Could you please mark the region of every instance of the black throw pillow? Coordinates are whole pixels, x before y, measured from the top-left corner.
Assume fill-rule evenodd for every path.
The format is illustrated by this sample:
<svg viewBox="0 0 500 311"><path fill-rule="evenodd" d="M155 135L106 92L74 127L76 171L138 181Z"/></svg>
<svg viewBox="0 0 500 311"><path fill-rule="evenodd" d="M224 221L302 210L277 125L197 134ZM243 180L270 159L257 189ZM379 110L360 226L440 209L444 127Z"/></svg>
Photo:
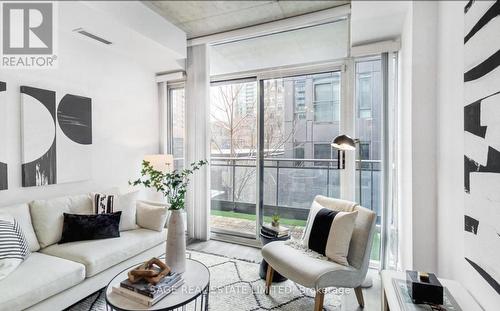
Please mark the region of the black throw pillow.
<svg viewBox="0 0 500 311"><path fill-rule="evenodd" d="M120 237L119 226L121 215L121 211L113 213L92 215L86 215L70 214L64 213L64 219L62 237L58 244L77 241L102 239Z"/></svg>

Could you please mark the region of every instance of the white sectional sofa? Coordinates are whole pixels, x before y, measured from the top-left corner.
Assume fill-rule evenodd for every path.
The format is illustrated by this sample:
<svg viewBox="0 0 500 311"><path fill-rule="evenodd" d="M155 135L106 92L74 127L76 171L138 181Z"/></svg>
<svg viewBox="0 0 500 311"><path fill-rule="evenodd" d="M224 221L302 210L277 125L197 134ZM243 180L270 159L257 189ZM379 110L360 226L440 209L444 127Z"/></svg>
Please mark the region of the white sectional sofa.
<svg viewBox="0 0 500 311"><path fill-rule="evenodd" d="M80 214L91 213L91 200L89 195L80 195L50 200L39 201L0 208L0 213L5 212L13 216L19 223L29 243L31 254L17 269L0 282L0 311L31 310L62 310L104 287L119 272L131 266L155 256L159 256L165 252L166 231L160 232L137 227L137 229L120 232L120 238L73 242L60 245L56 243L61 237L64 212Z"/></svg>

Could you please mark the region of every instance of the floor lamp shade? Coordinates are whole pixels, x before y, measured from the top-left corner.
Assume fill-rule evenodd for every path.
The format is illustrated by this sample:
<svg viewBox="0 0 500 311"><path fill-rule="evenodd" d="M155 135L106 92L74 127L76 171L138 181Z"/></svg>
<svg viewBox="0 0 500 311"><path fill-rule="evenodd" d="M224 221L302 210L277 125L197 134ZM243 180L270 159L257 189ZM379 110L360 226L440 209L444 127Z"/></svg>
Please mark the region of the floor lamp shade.
<svg viewBox="0 0 500 311"><path fill-rule="evenodd" d="M144 156L144 161L148 162L152 165L154 169L163 172L169 172L174 170L173 163L173 155L169 154L157 154L155 155L148 155Z"/></svg>
<svg viewBox="0 0 500 311"><path fill-rule="evenodd" d="M354 139L347 135L341 134L343 135L336 136L332 141L331 145L332 147L337 149L338 151L338 169L345 169L345 151L351 151L356 149L356 143L360 141L355 139Z"/></svg>
<svg viewBox="0 0 500 311"><path fill-rule="evenodd" d="M336 137L332 140L331 146L333 147L340 150L355 150L356 148L356 140L347 135L340 135Z"/></svg>

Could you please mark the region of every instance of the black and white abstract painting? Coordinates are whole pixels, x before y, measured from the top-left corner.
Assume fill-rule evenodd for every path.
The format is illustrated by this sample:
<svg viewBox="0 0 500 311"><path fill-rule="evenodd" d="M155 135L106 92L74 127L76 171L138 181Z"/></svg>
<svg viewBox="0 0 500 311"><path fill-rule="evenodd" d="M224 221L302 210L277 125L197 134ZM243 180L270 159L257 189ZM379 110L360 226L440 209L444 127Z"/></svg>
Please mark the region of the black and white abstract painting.
<svg viewBox="0 0 500 311"><path fill-rule="evenodd" d="M90 98L69 94L64 94L58 101L57 116L58 127L56 136L57 138L57 177L58 183L62 183L89 180L91 177L92 165L92 103Z"/></svg>
<svg viewBox="0 0 500 311"><path fill-rule="evenodd" d="M464 71L464 133L465 137L464 174L465 202L464 232L465 236L465 259L472 268L500 295L500 134L500 0L497 1L469 1L464 8L465 18L464 47L465 66Z"/></svg>
<svg viewBox="0 0 500 311"><path fill-rule="evenodd" d="M7 86L5 82L0 81L0 190L4 190L8 189L8 178L7 153L6 145L7 143L7 129L6 125L7 121L7 104L5 99L6 95Z"/></svg>
<svg viewBox="0 0 500 311"><path fill-rule="evenodd" d="M92 119L92 104L90 98L68 94L58 95L55 91L25 86L21 86L22 102L22 181L24 187L38 186L87 180L91 178Z"/></svg>

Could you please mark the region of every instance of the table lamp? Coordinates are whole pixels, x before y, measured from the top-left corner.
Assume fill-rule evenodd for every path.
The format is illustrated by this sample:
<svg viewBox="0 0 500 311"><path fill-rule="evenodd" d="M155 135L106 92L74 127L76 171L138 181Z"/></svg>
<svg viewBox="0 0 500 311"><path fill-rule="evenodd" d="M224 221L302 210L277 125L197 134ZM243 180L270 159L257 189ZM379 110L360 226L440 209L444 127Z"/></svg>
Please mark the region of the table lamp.
<svg viewBox="0 0 500 311"><path fill-rule="evenodd" d="M148 161L153 167L155 170L163 172L163 173L170 172L174 170L173 163L173 155L169 154L156 154L152 155L145 155L144 157L144 161Z"/></svg>

